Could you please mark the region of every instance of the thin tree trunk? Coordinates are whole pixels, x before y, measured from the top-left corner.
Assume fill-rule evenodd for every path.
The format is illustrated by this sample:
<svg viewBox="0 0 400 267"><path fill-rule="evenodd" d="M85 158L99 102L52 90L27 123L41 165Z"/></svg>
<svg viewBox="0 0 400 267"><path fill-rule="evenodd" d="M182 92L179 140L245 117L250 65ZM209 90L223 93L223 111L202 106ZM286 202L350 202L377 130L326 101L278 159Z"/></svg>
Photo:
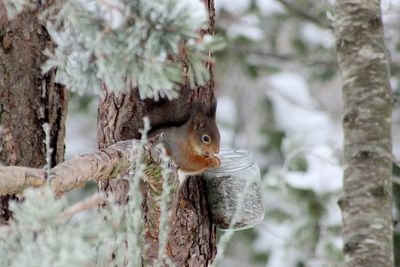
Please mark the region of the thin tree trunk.
<svg viewBox="0 0 400 267"><path fill-rule="evenodd" d="M211 103L214 99L214 81L212 75L212 66L208 64L210 71L211 77L209 82L205 85L192 89L187 86L182 86L179 99L170 101L163 99L157 102L149 99L141 101L135 88L128 94L109 93L103 86L104 96L100 99L98 123L98 136L99 148L104 148L118 141L141 137L139 131L143 126L143 116L149 116L151 123L152 129L170 125L179 125L188 119L192 103L200 101L207 108L211 107ZM178 200L170 208L169 234L167 248L167 253L176 266L206 266L214 259L216 251L216 230L211 221L211 216L208 210L207 200L205 196L205 188L202 178L198 176L189 178L184 185L182 185L178 193ZM159 217L159 212L153 204L151 199L147 198L149 187L143 189L144 198L143 209L145 222L146 240L148 247L146 255L143 255L144 261L151 265L157 258L158 250L158 219L152 216ZM127 180L117 179L108 181L100 182L99 188L108 192L112 192L121 203L127 202L128 184ZM201 34L214 32L214 5L213 0L204 0L210 14L210 27Z"/></svg>
<svg viewBox="0 0 400 267"><path fill-rule="evenodd" d="M343 226L342 233L344 241L344 253L345 265L355 267L368 266L393 267L393 231L391 210L392 206L392 194L391 177L392 171L391 148L391 113L393 99L389 81L389 69L387 53L385 46L380 6L380 0L337 0L337 17L335 24L337 51L343 82L344 115L343 119L344 137L344 159L345 163L344 178L344 196L339 202L342 212Z"/></svg>
<svg viewBox="0 0 400 267"><path fill-rule="evenodd" d="M55 165L64 160L64 146L66 103L64 88L54 82L54 71L42 76L41 67L47 58L42 53L45 48L51 48L51 43L48 33L36 16L35 12L24 12L12 21L8 21L5 12L4 6L0 2L0 142L1 146L0 155L0 164L27 166L36 168L43 167L46 162L45 135L42 125L48 122L51 130L50 143L53 150L51 154L51 165ZM6 223L10 218L11 214L8 208L8 200L14 196L5 196L0 198L0 224Z"/></svg>

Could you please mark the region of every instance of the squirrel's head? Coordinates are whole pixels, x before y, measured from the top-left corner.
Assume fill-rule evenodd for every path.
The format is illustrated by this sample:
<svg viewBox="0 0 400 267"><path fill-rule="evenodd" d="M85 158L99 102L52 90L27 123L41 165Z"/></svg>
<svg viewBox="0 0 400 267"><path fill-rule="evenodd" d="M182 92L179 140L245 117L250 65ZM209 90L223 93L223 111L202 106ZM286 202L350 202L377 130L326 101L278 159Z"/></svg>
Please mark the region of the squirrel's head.
<svg viewBox="0 0 400 267"><path fill-rule="evenodd" d="M191 134L189 138L194 148L196 153L205 157L213 157L219 153L220 145L220 137L218 128L215 121L215 117L211 117L201 113L197 113L191 118L190 129Z"/></svg>

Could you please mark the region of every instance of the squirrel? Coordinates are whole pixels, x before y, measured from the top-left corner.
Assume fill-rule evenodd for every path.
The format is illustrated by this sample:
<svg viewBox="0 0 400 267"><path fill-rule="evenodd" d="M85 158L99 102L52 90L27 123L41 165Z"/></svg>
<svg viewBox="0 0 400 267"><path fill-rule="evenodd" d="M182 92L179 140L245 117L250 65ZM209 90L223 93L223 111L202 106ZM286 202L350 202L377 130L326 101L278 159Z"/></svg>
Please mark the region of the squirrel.
<svg viewBox="0 0 400 267"><path fill-rule="evenodd" d="M203 111L197 106L191 114L188 120L183 124L179 126L167 127L162 128L150 133L150 137L163 133L162 138L157 142L163 144L166 150L167 155L173 160L178 167L178 172L180 184L182 184L187 175L193 175L201 173L210 168L215 168L221 165L220 159L215 155L219 153L220 145L220 137L218 128L215 119L215 106L208 114Z"/></svg>

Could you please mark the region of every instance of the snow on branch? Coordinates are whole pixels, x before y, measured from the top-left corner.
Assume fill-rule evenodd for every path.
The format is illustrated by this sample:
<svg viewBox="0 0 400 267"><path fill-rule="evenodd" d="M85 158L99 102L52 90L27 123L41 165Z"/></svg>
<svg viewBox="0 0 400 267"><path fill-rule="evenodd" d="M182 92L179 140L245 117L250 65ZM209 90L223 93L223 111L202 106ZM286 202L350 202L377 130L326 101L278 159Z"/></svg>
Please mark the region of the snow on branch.
<svg viewBox="0 0 400 267"><path fill-rule="evenodd" d="M39 4L41 17L46 21L46 28L55 45L54 49L45 51L48 59L43 68L43 73L57 67L56 81L63 84L70 90L81 92L100 94L100 85L104 82L111 91L127 91L134 87L138 88L141 98L156 98L163 97L174 98L178 96L179 85L189 83L192 87L198 84L204 84L209 78L208 66L203 62L211 62L210 50L220 49L222 44L220 39L205 33L200 38L199 34L207 25L209 21L205 5L201 1L183 0L156 0L152 1L142 0L73 0L65 1L55 0L47 7ZM27 0L3 0L9 16L14 17L24 10L24 7L37 7L37 1Z"/></svg>
<svg viewBox="0 0 400 267"><path fill-rule="evenodd" d="M83 186L88 180L103 180L116 177L120 174L129 171L130 165L138 151L143 149L143 157L145 162L161 162L159 149L152 146L152 139L147 145L142 146L139 140L129 140L119 142L107 148L75 157L56 166L50 170L52 178L51 185L57 196L65 192ZM15 166L0 166L0 195L11 194L17 193L28 187L39 187L46 184L45 172L43 169Z"/></svg>

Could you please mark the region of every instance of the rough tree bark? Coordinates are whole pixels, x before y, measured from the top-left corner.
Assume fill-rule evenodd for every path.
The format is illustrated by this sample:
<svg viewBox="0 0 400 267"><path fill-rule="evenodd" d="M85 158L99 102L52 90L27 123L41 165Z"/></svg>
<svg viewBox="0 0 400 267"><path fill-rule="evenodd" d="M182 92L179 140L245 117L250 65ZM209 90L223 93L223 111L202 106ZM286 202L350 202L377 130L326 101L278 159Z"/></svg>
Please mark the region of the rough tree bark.
<svg viewBox="0 0 400 267"><path fill-rule="evenodd" d="M208 109L214 99L214 83L212 75L212 67L209 63L211 78L206 85L192 89L187 86L182 86L180 96L177 100L170 101L163 99L157 102L149 99L141 101L136 88L127 94L110 93L103 86L104 96L100 99L98 118L98 140L100 149L106 147L118 141L140 137L139 129L143 128L143 116L149 116L153 129L165 125L180 124L188 119L192 103L200 101ZM170 208L171 217L169 223L169 232L167 248L168 255L177 266L206 266L214 259L216 251L216 229L212 223L205 195L205 188L202 177L192 177L180 188L178 201ZM143 257L145 261L151 264L157 258L158 246L158 228L151 225L155 222L150 219L154 214L154 208L146 197L149 187L145 187L143 208L145 215L146 242L149 247ZM128 183L126 180L118 179L99 183L99 187L107 192L111 192L116 195L118 200L122 202L127 202ZM208 8L210 17L210 24L208 29L204 30L201 34L214 32L214 5L213 0L203 0Z"/></svg>
<svg viewBox="0 0 400 267"><path fill-rule="evenodd" d="M34 167L42 167L46 163L45 138L45 134L42 127L43 123L48 122L51 130L50 143L53 150L51 154L51 162L53 166L62 161L64 157L64 140L65 130L64 126L66 110L66 99L63 87L54 82L54 71L42 76L41 67L46 59L42 52L46 48L51 48L50 38L44 26L38 19L35 12L24 12L12 21L8 21L3 4L0 1L0 131L0 142L1 146L0 155L0 163L6 165L14 165ZM0 200L0 224L7 223L11 215L8 209L8 200L14 196L2 196Z"/></svg>
<svg viewBox="0 0 400 267"><path fill-rule="evenodd" d="M337 0L337 18L334 24L336 35L337 53L342 76L343 87L344 111L343 123L344 133L344 196L339 202L342 211L344 248L345 265L354 267L368 266L393 267L392 217L391 213L392 201L392 191L391 178L392 168L391 145L391 113L393 99L389 81L389 69L387 53L385 46L383 27L379 0Z"/></svg>

